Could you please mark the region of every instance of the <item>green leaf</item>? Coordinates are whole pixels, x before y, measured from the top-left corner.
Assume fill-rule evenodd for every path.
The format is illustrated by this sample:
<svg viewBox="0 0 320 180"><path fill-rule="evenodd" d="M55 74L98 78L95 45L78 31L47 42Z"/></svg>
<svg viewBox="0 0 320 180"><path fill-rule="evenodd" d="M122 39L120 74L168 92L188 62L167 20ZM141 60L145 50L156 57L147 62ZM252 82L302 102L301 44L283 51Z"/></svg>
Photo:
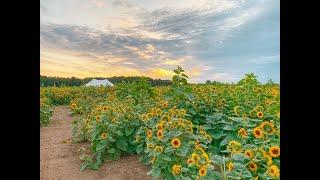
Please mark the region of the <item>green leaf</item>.
<svg viewBox="0 0 320 180"><path fill-rule="evenodd" d="M171 159L169 156L165 155L161 158L164 159L162 160L169 161L170 163Z"/></svg>
<svg viewBox="0 0 320 180"><path fill-rule="evenodd" d="M114 148L110 148L108 151L108 153L113 154L111 153L115 153L115 149Z"/></svg>

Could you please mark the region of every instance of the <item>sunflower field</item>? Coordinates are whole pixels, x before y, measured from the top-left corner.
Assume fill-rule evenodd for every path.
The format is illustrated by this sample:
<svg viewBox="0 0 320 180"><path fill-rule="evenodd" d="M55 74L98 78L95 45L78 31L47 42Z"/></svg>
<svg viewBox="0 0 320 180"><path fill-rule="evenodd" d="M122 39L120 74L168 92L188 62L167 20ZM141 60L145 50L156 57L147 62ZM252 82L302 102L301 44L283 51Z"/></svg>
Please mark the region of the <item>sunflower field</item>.
<svg viewBox="0 0 320 180"><path fill-rule="evenodd" d="M106 159L118 160L123 154L139 154L141 162L151 167L149 174L155 179L274 179L280 179L280 86L275 84L261 84L253 74L248 74L236 84L217 83L205 84L188 84L188 77L181 68L174 69L175 74L172 79L173 84L169 86L152 87L146 79L132 83L120 83L112 87L67 87L59 88L53 87L41 88L41 117L40 124L48 125L51 113L51 105L69 105L75 118L72 131L74 142L82 142L87 141L91 143L91 153L82 157L83 163L80 168L98 169Z"/></svg>

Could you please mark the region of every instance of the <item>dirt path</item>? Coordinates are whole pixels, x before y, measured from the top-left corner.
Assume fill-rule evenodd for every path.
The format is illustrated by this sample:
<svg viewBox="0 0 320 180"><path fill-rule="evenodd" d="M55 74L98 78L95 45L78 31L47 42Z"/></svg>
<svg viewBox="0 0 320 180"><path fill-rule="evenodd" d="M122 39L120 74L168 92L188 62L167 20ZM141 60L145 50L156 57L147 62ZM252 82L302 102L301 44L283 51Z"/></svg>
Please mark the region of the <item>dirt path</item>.
<svg viewBox="0 0 320 180"><path fill-rule="evenodd" d="M151 177L146 175L149 169L147 166L145 166L138 162L138 156L129 156L123 157L118 161L107 162L97 171L85 170L81 173L79 169L81 163L79 159L79 153L76 152L79 147L87 147L83 144L72 144L64 141L71 139L71 127L72 117L69 109L63 106L57 106L54 110L50 125L47 127L42 127L40 130L40 178L42 180L111 180L123 180L127 179L138 180L144 180L151 179Z"/></svg>

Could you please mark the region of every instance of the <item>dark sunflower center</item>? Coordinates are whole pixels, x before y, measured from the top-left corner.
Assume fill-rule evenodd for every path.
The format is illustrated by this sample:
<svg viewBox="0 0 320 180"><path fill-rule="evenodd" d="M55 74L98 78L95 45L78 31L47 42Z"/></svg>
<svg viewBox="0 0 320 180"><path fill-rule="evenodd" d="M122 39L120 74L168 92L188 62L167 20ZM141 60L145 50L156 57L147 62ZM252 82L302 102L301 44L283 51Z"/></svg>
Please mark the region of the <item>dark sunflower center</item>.
<svg viewBox="0 0 320 180"><path fill-rule="evenodd" d="M271 169L271 173L274 173L274 171L275 170Z"/></svg>
<svg viewBox="0 0 320 180"><path fill-rule="evenodd" d="M274 153L272 154L278 154L278 150L276 149L275 148L272 152Z"/></svg>
<svg viewBox="0 0 320 180"><path fill-rule="evenodd" d="M178 141L174 141L174 145L178 145Z"/></svg>
<svg viewBox="0 0 320 180"><path fill-rule="evenodd" d="M258 135L260 135L260 131L257 130L256 133Z"/></svg>

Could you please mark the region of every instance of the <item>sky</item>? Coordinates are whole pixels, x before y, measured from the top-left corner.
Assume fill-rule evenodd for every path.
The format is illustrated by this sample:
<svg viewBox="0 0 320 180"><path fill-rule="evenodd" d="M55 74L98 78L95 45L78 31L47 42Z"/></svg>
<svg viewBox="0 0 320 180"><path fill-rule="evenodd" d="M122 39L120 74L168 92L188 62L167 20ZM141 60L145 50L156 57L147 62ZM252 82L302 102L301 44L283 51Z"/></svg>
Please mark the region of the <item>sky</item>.
<svg viewBox="0 0 320 180"><path fill-rule="evenodd" d="M71 77L81 78L90 77L132 76L147 76L152 78L171 79L174 69L179 66L186 70L191 82L205 82L206 80L226 82L236 82L243 78L246 73L254 73L260 82L265 82L270 79L279 84L280 78L280 0L156 0L40 0L40 74L48 76Z"/></svg>

